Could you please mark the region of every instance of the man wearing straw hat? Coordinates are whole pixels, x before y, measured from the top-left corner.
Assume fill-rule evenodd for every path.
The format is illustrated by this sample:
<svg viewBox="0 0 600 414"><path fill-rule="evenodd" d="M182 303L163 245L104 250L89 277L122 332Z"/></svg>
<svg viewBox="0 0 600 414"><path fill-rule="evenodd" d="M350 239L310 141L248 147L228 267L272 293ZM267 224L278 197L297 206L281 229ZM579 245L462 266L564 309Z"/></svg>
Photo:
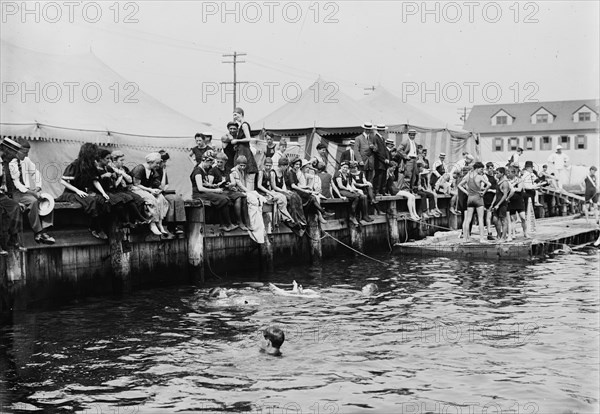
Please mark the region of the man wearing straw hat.
<svg viewBox="0 0 600 414"><path fill-rule="evenodd" d="M7 191L12 197L14 201L25 206L30 225L34 233L34 239L37 243L50 244L55 244L55 239L46 233L46 229L53 226L53 211L54 199L48 194L42 193L41 184L41 175L34 164L28 157L30 145L27 140L20 138L17 141L17 152L9 151L4 161L5 166L9 169L6 178Z"/></svg>
<svg viewBox="0 0 600 414"><path fill-rule="evenodd" d="M354 151L359 167L365 172L365 176L368 181L372 183L374 176L374 142L373 137L375 128L370 122L366 122L362 125L363 133L355 138Z"/></svg>
<svg viewBox="0 0 600 414"><path fill-rule="evenodd" d="M385 194L385 187L387 176L387 170L390 160L390 153L386 146L385 140L382 134L388 129L385 125L379 123L376 127L376 131L374 137L374 141L375 149L374 147L375 161L375 173L373 185L375 196Z"/></svg>

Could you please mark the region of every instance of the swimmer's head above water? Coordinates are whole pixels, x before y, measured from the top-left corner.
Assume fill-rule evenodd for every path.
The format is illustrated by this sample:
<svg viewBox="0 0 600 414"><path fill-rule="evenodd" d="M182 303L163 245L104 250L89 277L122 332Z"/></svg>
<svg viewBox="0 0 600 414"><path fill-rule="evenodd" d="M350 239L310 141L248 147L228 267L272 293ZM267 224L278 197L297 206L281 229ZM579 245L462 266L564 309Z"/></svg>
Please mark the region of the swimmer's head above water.
<svg viewBox="0 0 600 414"><path fill-rule="evenodd" d="M219 287L215 287L211 289L210 289L208 293L208 297L211 299L217 299L228 298L227 294L225 290Z"/></svg>
<svg viewBox="0 0 600 414"><path fill-rule="evenodd" d="M265 339L265 345L261 347L261 350L271 355L277 356L281 355L280 349L285 339L284 332L280 328L276 327L270 326L263 331L263 335Z"/></svg>
<svg viewBox="0 0 600 414"><path fill-rule="evenodd" d="M368 296L377 294L379 290L376 284L372 283L369 283L362 288L362 294Z"/></svg>

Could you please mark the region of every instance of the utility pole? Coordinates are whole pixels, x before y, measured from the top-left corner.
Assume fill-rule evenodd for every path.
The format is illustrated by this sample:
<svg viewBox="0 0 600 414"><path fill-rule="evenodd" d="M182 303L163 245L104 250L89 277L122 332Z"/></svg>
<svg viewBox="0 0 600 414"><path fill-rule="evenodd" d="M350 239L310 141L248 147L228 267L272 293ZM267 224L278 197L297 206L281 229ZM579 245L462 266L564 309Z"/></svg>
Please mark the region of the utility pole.
<svg viewBox="0 0 600 414"><path fill-rule="evenodd" d="M363 88L364 90L364 95L368 95L371 93L367 91L369 91L374 92L376 88L372 85L371 87Z"/></svg>
<svg viewBox="0 0 600 414"><path fill-rule="evenodd" d="M245 81L237 82L237 69L236 65L239 63L245 63L245 61L239 61L236 59L240 56L245 56L247 53L239 53L234 50L233 54L226 54L221 56L226 57L233 57L233 61L222 61L222 63L233 63L233 82L219 82L222 84L233 84L233 111L237 106L237 84L244 83L249 83Z"/></svg>
<svg viewBox="0 0 600 414"><path fill-rule="evenodd" d="M458 108L458 114L460 115L460 119L463 123L463 127L466 121L471 108L465 107L460 107L462 108Z"/></svg>

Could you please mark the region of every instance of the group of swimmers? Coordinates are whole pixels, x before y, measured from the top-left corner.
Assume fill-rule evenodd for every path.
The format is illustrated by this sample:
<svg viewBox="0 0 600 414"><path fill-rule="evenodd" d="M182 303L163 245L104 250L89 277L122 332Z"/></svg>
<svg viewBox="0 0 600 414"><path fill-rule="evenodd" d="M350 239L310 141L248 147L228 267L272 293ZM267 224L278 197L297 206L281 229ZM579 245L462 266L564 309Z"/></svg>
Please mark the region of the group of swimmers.
<svg viewBox="0 0 600 414"><path fill-rule="evenodd" d="M280 349L285 340L285 335L282 329L274 326L270 326L263 330L263 335L265 342L260 344L260 352L275 356L282 356ZM288 290L282 289L269 282L269 287L270 291L277 295L284 296L294 296L308 298L317 298L321 296L315 291L311 289L305 289L294 280L292 284L292 289ZM231 292L228 294L226 289L219 287L213 287L208 291L207 296L209 300L223 300L230 299ZM362 295L367 296L378 295L379 289L375 283L369 283L361 289ZM231 305L237 306L241 306L249 304L247 298L232 302Z"/></svg>

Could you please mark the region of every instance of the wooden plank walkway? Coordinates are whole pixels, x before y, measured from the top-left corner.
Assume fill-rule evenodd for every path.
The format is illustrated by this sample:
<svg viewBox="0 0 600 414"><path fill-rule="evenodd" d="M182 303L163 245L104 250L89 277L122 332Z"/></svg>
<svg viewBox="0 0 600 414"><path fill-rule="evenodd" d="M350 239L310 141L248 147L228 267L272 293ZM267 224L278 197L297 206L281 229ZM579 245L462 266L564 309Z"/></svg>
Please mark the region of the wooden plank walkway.
<svg viewBox="0 0 600 414"><path fill-rule="evenodd" d="M432 236L419 241L396 244L395 249L399 254L458 257L477 260L498 259L509 259L525 260L544 256L566 245L572 246L595 241L598 237L600 231L592 219L588 222L583 218L575 218L579 216L565 216L536 220L536 231L532 239L525 239L519 224L519 235L512 242L505 242L491 241L487 243L480 243L478 231L474 225L472 238L468 241L459 238L460 231L439 232Z"/></svg>

